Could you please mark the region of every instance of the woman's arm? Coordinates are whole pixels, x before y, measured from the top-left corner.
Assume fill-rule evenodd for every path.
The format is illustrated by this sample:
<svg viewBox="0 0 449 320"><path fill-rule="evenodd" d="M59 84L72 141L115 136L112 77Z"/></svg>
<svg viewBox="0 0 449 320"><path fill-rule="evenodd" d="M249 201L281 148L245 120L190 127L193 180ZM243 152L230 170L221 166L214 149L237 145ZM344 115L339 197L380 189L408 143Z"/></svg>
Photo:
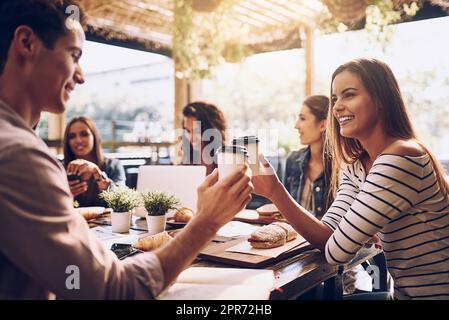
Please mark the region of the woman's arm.
<svg viewBox="0 0 449 320"><path fill-rule="evenodd" d="M106 188L110 186L110 185L115 186L125 186L126 184L126 174L123 166L120 161L121 160L115 159L109 159L111 160L106 160L106 164L105 169L104 171L109 180L109 184L106 187Z"/></svg>
<svg viewBox="0 0 449 320"><path fill-rule="evenodd" d="M332 229L320 221L296 202L291 196L284 186L277 177L274 169L262 155L260 156L261 168L260 175L253 177L254 191L256 193L266 197L271 200L294 228L308 241L315 247L323 251L327 241L332 234Z"/></svg>
<svg viewBox="0 0 449 320"><path fill-rule="evenodd" d="M276 206L283 215L298 233L299 233L316 248L323 252L326 244L329 238L333 233L332 229L322 222L296 202L285 188L283 185L279 185L274 192L270 199Z"/></svg>

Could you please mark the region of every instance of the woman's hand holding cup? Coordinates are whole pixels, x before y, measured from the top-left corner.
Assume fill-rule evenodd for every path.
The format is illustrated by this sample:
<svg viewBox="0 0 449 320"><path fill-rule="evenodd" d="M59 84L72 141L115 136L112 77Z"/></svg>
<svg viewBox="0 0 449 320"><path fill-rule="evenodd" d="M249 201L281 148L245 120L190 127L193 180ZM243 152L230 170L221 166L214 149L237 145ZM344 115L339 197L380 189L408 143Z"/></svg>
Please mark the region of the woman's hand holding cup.
<svg viewBox="0 0 449 320"><path fill-rule="evenodd" d="M260 167L259 165L259 175L252 177L252 181L254 186L254 193L258 194L267 198L271 199L274 194L282 184L279 179L273 167L268 161L262 153L259 156Z"/></svg>

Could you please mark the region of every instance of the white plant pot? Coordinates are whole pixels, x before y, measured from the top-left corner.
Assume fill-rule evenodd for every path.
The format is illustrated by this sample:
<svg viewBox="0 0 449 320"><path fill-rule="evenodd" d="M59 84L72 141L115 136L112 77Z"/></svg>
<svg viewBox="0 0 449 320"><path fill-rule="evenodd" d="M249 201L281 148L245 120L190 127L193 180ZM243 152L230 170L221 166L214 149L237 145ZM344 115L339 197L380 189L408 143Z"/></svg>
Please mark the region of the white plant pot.
<svg viewBox="0 0 449 320"><path fill-rule="evenodd" d="M158 216L153 216L147 215L146 218L148 230L148 233L151 235L159 233L164 231L165 230L166 220L166 215Z"/></svg>
<svg viewBox="0 0 449 320"><path fill-rule="evenodd" d="M112 212L111 214L111 218L112 232L117 233L125 233L129 232L130 227L131 217L132 216L131 211L127 211L129 212Z"/></svg>

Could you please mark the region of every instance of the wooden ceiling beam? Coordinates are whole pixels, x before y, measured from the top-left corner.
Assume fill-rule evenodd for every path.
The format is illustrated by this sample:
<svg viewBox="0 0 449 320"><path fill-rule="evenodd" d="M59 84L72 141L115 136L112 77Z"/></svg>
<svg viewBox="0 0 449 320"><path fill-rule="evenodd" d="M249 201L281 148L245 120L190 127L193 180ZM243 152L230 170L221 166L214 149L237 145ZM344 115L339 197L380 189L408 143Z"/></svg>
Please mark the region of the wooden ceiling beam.
<svg viewBox="0 0 449 320"><path fill-rule="evenodd" d="M253 2L250 2L254 9L256 9L256 7L259 12L269 12L269 16L277 20L281 23L285 23L289 21L291 21L295 19L297 15L293 14L290 10L285 10L283 7L276 4L271 1L260 1L256 2L252 1Z"/></svg>
<svg viewBox="0 0 449 320"><path fill-rule="evenodd" d="M276 3L277 2L269 1L264 1L260 3L260 5L273 12L275 12L280 16L284 17L290 21L295 20L297 20L299 15L295 13L294 13L283 6ZM299 16L304 17L304 14Z"/></svg>
<svg viewBox="0 0 449 320"><path fill-rule="evenodd" d="M326 7L322 6L322 9L316 8L312 8L307 5L306 2L301 1L301 5L296 1L281 1L277 0L278 5L284 8L285 9L293 12L300 15L310 17L313 19L316 18L317 15L322 14ZM319 1L314 0L318 3Z"/></svg>
<svg viewBox="0 0 449 320"><path fill-rule="evenodd" d="M110 21L100 18L96 18L98 19L93 20L91 24L94 28L102 28L103 26L107 27L102 29L104 29L121 34L125 34L129 35L129 38L134 38L158 42L165 46L171 46L171 34L167 34L164 30L147 29L140 28L133 25L127 24L123 22L116 22L111 26Z"/></svg>
<svg viewBox="0 0 449 320"><path fill-rule="evenodd" d="M105 0L93 1L87 0L83 0L82 3L86 11L88 11L89 15L94 15L94 14L99 12L112 5L114 3L111 1Z"/></svg>
<svg viewBox="0 0 449 320"><path fill-rule="evenodd" d="M128 7L124 4L118 2L114 5L120 7L123 11L122 17L129 17L131 16L140 24L144 23L148 26L165 27L168 31L173 21L168 21L159 14L153 11L151 12L146 12L145 9L134 7Z"/></svg>
<svg viewBox="0 0 449 320"><path fill-rule="evenodd" d="M244 14L267 25L273 25L273 26L279 23L279 21L265 15L255 12L250 9L249 9L244 6L238 5L233 9L236 11L242 14Z"/></svg>
<svg viewBox="0 0 449 320"><path fill-rule="evenodd" d="M172 18L174 16L173 11L173 6L168 6L168 4L163 2L163 1L151 1L131 0L127 0L128 6L128 8L136 7L142 9L147 10L150 12L154 12L162 15L168 18ZM162 4L164 3L165 5Z"/></svg>
<svg viewBox="0 0 449 320"><path fill-rule="evenodd" d="M240 7L236 7L231 17L240 22L247 22L254 26L258 28L265 27L267 24L267 22L259 17L256 17L248 12L249 11L245 9Z"/></svg>
<svg viewBox="0 0 449 320"><path fill-rule="evenodd" d="M283 16L279 15L275 12L271 11L267 11L262 4L265 1L259 2L253 2L250 0L247 0L239 2L238 6L242 7L254 14L255 13L268 19L274 22L274 24L279 23L285 23L287 19Z"/></svg>

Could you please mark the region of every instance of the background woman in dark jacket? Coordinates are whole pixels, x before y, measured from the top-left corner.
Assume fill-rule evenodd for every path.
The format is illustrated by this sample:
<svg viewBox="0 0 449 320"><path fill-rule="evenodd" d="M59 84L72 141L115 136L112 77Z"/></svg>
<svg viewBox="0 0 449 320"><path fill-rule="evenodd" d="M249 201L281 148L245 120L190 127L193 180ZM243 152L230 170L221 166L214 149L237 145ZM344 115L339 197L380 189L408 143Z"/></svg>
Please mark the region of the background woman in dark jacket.
<svg viewBox="0 0 449 320"><path fill-rule="evenodd" d="M324 137L329 105L329 100L326 96L318 95L314 95L305 99L301 108L295 127L298 130L301 144L308 146L300 150L292 151L287 158L283 184L294 199L305 208L319 218L326 212L329 202L328 197L329 183L325 168L330 171L330 167L325 165L324 154Z"/></svg>

